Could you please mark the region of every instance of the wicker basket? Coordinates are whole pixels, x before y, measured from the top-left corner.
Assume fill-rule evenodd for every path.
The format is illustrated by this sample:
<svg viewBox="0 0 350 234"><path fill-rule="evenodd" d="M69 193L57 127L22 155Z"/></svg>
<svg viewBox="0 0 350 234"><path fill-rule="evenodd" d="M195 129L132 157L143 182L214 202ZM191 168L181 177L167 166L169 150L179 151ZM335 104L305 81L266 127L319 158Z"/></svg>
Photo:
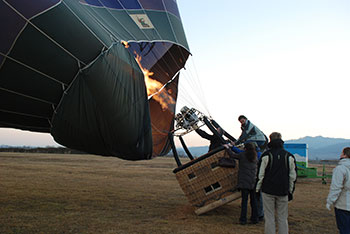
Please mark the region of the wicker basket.
<svg viewBox="0 0 350 234"><path fill-rule="evenodd" d="M237 191L238 169L238 161L235 168L218 167L218 160L223 157L229 157L225 149L223 147L210 152L175 169L174 172L178 181L180 186L191 204L196 208L195 213L199 215L236 199L240 197L240 193Z"/></svg>

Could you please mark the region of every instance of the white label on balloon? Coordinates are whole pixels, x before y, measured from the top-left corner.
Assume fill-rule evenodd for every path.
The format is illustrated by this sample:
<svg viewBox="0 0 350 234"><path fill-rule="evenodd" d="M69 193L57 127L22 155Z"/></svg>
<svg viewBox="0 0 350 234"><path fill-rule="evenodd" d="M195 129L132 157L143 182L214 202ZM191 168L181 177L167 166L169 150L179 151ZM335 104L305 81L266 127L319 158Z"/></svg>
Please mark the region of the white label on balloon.
<svg viewBox="0 0 350 234"><path fill-rule="evenodd" d="M154 27L151 21L146 14L130 14L130 16L138 26L141 29L153 29Z"/></svg>

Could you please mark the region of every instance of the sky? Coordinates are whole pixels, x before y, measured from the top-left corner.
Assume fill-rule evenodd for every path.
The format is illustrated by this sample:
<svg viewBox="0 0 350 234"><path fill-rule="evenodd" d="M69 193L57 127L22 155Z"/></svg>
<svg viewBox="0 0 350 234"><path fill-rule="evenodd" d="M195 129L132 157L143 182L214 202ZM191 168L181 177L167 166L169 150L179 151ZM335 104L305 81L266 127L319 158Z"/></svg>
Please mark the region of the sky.
<svg viewBox="0 0 350 234"><path fill-rule="evenodd" d="M207 109L212 117L232 135L237 138L241 132L237 117L242 114L246 116L268 136L273 131L280 132L284 140L296 139L306 136L319 136L349 139L350 127L349 119L350 51L350 1L300 0L287 1L283 0L221 0L215 1L177 0L190 49L195 69L205 95ZM188 139L195 145L202 145L203 141ZM191 60L188 66L192 65Z"/></svg>
<svg viewBox="0 0 350 234"><path fill-rule="evenodd" d="M192 54L186 65L186 70L181 72L179 95L177 106L179 110L184 105L198 109L211 117L233 136L237 138L241 134L240 125L237 119L239 115L243 114L267 135L274 131L280 132L284 140L297 139L306 136L319 136L349 139L350 126L349 122L350 48L350 1L326 0L220 0L214 1L192 0L177 0L188 43ZM0 144L38 146L58 146L49 134L35 133L18 130L0 128ZM189 146L207 145L209 143L192 133L184 137Z"/></svg>

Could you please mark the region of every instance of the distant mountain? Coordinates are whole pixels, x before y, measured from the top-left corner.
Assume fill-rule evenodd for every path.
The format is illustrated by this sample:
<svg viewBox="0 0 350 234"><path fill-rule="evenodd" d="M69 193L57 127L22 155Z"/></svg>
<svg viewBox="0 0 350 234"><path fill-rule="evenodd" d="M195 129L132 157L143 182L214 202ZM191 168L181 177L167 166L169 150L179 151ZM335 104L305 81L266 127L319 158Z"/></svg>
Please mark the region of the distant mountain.
<svg viewBox="0 0 350 234"><path fill-rule="evenodd" d="M309 159L312 160L321 159L319 160L328 159L338 159L340 155L342 149L346 147L350 147L350 139L338 138L331 138L319 136L313 137L308 136L294 140L289 140L285 142L288 143L306 143L308 146L308 151Z"/></svg>
<svg viewBox="0 0 350 234"><path fill-rule="evenodd" d="M350 139L338 138L331 138L319 136L313 137L307 136L299 139L289 140L285 141L285 143L303 143L308 145L308 154L309 160L317 160L334 159L338 159L340 155L341 151L344 147L350 147ZM204 154L208 152L208 146L201 146L197 147L189 147L189 150L193 156L197 157ZM180 146L177 150L180 156L187 156L184 150ZM172 152L168 153L172 155Z"/></svg>
<svg viewBox="0 0 350 234"><path fill-rule="evenodd" d="M197 147L189 147L189 150L192 155L192 156L197 157L202 155L208 152L208 146L199 146ZM179 156L186 156L187 158L187 155L183 148L177 148L177 153L178 151ZM170 153L171 154L172 154L171 150Z"/></svg>
<svg viewBox="0 0 350 234"><path fill-rule="evenodd" d="M335 144L348 143L350 142L350 139L338 138L332 138L319 136L313 137L308 136L294 140L287 140L286 143L304 143L308 144L309 148L318 148L330 146Z"/></svg>

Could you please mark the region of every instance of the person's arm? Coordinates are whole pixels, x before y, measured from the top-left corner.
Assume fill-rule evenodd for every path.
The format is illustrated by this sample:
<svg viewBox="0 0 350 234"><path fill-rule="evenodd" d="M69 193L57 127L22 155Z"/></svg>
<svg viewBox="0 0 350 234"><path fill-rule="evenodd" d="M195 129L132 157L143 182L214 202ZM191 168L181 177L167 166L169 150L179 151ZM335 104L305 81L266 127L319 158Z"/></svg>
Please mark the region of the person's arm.
<svg viewBox="0 0 350 234"><path fill-rule="evenodd" d="M292 194L293 194L295 188L295 184L297 177L296 164L294 156L290 156L288 157L289 161L289 193Z"/></svg>
<svg viewBox="0 0 350 234"><path fill-rule="evenodd" d="M240 136L236 142L234 143L237 145L242 143L243 142L247 139L247 135L245 131L246 130L242 130L242 132Z"/></svg>
<svg viewBox="0 0 350 234"><path fill-rule="evenodd" d="M204 131L200 129L196 129L195 131L203 138L208 139L206 140L211 140L212 139L212 135L210 135Z"/></svg>
<svg viewBox="0 0 350 234"><path fill-rule="evenodd" d="M259 192L261 188L262 184L265 174L265 170L268 164L269 160L269 156L267 155L263 155L259 164L260 166L259 165L258 175L258 179L256 187L256 192Z"/></svg>
<svg viewBox="0 0 350 234"><path fill-rule="evenodd" d="M242 150L234 146L232 146L231 149L234 153L238 154L242 152L244 152L244 150Z"/></svg>
<svg viewBox="0 0 350 234"><path fill-rule="evenodd" d="M254 128L256 127L249 121L247 121L246 126L242 127L242 132L239 138L236 142L236 145L242 143L247 140L250 136L256 134Z"/></svg>
<svg viewBox="0 0 350 234"><path fill-rule="evenodd" d="M343 185L344 175L342 172L340 167L336 167L333 171L332 175L332 179L329 193L327 199L327 204L330 208L330 205L333 205L338 198L343 188Z"/></svg>
<svg viewBox="0 0 350 234"><path fill-rule="evenodd" d="M257 156L258 160L260 160L262 153L259 151L257 151Z"/></svg>
<svg viewBox="0 0 350 234"><path fill-rule="evenodd" d="M240 144L245 141L245 140L247 137L246 130L247 126L241 125L242 134L241 132L241 134L235 143L236 145ZM247 122L246 124L248 124Z"/></svg>

